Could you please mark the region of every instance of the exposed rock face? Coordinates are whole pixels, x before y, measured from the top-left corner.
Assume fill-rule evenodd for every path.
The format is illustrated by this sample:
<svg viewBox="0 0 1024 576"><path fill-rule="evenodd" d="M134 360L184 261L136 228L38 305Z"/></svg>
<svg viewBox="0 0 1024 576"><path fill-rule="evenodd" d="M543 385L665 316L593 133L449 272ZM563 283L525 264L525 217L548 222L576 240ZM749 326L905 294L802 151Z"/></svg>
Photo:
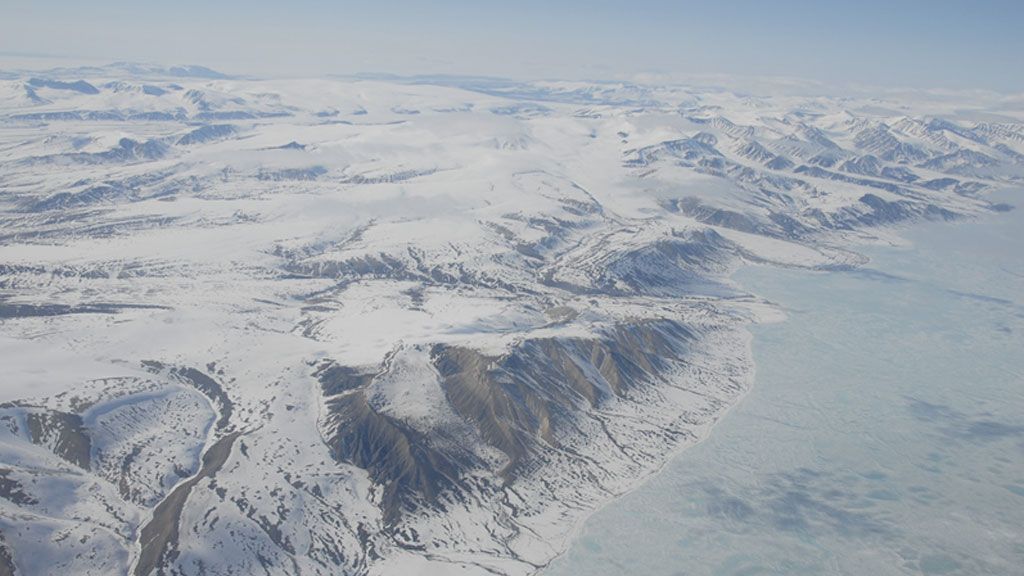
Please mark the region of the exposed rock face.
<svg viewBox="0 0 1024 576"><path fill-rule="evenodd" d="M418 358L428 366L445 406L462 425L428 424L396 414L374 398L379 395L375 378L386 379L394 368L388 363L374 373L361 373L326 362L317 370L324 394L323 436L334 458L366 470L373 481L383 487L380 499L385 524L405 547L420 549L432 546L418 526L425 514L452 514L463 508L505 524L511 535L522 531L524 518L505 518L493 504L530 493L545 500L557 500L565 487L537 487L537 477L558 460L575 475L586 477L595 461L584 455L596 432L614 446L620 434L604 425L601 412L623 410L625 405L639 411L664 380L684 367L699 333L674 320L646 320L612 326L593 337L526 339L501 356L490 355L468 347L437 344ZM619 459L631 461L627 447L602 465L620 467ZM476 442L465 442L467 431Z"/></svg>
<svg viewBox="0 0 1024 576"><path fill-rule="evenodd" d="M313 375L318 380L323 396L334 396L346 392L366 387L372 380L375 375L374 373L361 373L353 368L338 365L334 362L329 360L320 363Z"/></svg>
<svg viewBox="0 0 1024 576"><path fill-rule="evenodd" d="M58 456L71 463L85 470L90 470L91 441L88 432L84 429L81 417L76 414L46 410L48 411L29 411L25 416L29 437L33 443L47 447Z"/></svg>
<svg viewBox="0 0 1024 576"><path fill-rule="evenodd" d="M385 487L381 503L387 523L395 523L404 507L433 502L442 491L459 489L460 462L457 455L444 454L431 447L430 438L400 421L379 413L370 406L364 391L355 391L327 401L329 434L326 439L333 457L366 470L374 481ZM465 454L461 459L462 468L468 468Z"/></svg>
<svg viewBox="0 0 1024 576"><path fill-rule="evenodd" d="M12 471L9 469L0 469L0 497L8 500L17 505L28 505L37 504L38 500L25 492L22 484L18 481L9 477Z"/></svg>
<svg viewBox="0 0 1024 576"><path fill-rule="evenodd" d="M233 125L225 124L212 124L197 128L189 132L178 139L176 144L185 146L209 142L228 138L236 134L237 130Z"/></svg>
<svg viewBox="0 0 1024 576"><path fill-rule="evenodd" d="M457 414L474 423L484 440L507 456L509 462L500 472L505 478L513 478L518 468L529 465L531 455L546 448L560 448L558 437L570 433L573 419L580 409L598 409L611 397L627 398L630 388L652 383L672 365L683 361L687 343L693 336L684 326L669 321L653 321L616 327L602 339L546 339L526 340L504 357L489 357L471 349L438 345L432 353L446 397Z"/></svg>
<svg viewBox="0 0 1024 576"><path fill-rule="evenodd" d="M4 541L2 533L0 533L0 576L13 576L17 573L15 567L11 553Z"/></svg>
<svg viewBox="0 0 1024 576"><path fill-rule="evenodd" d="M216 423L217 429L226 429L230 423L233 405L221 385L207 374L197 369L189 367L172 369L172 374L184 379L205 395L215 404L219 417Z"/></svg>

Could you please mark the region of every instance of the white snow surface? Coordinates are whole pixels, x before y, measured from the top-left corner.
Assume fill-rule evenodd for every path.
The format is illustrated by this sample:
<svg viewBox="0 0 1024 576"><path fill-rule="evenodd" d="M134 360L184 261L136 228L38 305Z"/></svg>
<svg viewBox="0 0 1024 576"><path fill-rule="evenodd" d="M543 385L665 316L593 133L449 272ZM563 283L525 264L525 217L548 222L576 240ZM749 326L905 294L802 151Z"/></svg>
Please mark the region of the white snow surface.
<svg viewBox="0 0 1024 576"><path fill-rule="evenodd" d="M689 87L586 83L491 83L480 80L269 80L191 78L121 65L4 76L0 83L0 360L0 547L19 574L138 574L164 567L176 574L532 574L562 551L586 515L654 472L675 452L696 442L752 384L748 323L778 319L781 312L730 282L729 273L742 263L827 269L862 265L857 243L898 241L891 225L922 218L954 220L991 211L986 192L1024 182L1024 122L1008 112L985 114L984 102L927 99L758 97ZM475 413L439 360L446 350L473 351L495 378ZM177 514L162 517L173 534L149 566L145 536L177 489L187 493ZM659 321L686 328L685 351L655 361ZM581 375L569 397L544 388L554 368ZM437 490L407 494L394 511L389 491L416 476ZM332 366L363 378L332 390L321 376ZM495 440L504 433L528 437L524 456ZM639 376L619 390L607 362ZM597 399L584 397L580 381L593 385ZM635 352L649 360L615 360ZM516 376L528 384L509 393Z"/></svg>

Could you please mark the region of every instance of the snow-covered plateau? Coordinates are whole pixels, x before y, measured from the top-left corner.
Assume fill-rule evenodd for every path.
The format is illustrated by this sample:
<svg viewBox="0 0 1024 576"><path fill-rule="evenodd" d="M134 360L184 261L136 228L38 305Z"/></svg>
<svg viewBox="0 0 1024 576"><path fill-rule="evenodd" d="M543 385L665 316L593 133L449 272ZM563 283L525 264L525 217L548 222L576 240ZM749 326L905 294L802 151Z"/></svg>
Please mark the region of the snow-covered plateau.
<svg viewBox="0 0 1024 576"><path fill-rule="evenodd" d="M986 94L883 94L879 97L755 96L724 89L615 83L517 82L471 78L363 78L264 80L228 77L200 67L116 66L0 74L0 574L475 574L524 575L536 572L564 549L583 518L657 470L675 452L698 441L753 382L747 325L781 317L781 311L730 281L730 272L745 264L834 269L861 265L858 243L899 241L891 224L921 219L958 220L1010 208L985 199L994 189L1024 186L1024 105Z"/></svg>

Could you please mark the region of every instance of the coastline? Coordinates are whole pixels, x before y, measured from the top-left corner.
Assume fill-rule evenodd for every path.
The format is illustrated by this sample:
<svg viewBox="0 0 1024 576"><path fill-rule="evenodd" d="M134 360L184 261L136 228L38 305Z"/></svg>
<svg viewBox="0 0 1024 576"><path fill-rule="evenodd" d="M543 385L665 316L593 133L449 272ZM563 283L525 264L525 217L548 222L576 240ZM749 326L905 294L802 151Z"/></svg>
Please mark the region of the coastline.
<svg viewBox="0 0 1024 576"><path fill-rule="evenodd" d="M664 474L683 454L707 442L718 427L742 405L749 401L749 396L758 385L757 364L753 352L755 334L752 328L765 324L789 321L789 309L769 300L763 300L781 315L777 318L754 318L746 325L745 332L749 337L746 343L751 362L749 386L744 389L744 393L705 429L698 440L678 447L671 452L656 470L640 479L627 490L604 502L580 520L565 541L566 545L559 553L534 574L547 575L552 565L566 557L578 545L587 525L593 518ZM874 271L872 266L878 258L870 253L879 250L903 251L916 249L918 240L914 237L926 232L930 228L971 225L981 225L995 218L1005 218L1006 210L980 215L972 215L960 220L939 222L929 220L906 222L885 226L882 230L889 233L879 235L876 242L857 242L845 248L864 258L863 262L849 269L832 270L759 263L744 262L729 274L731 281L736 273L751 266L782 269L794 268L825 274L865 271ZM990 202L1021 201L1012 196L1014 190L1003 188L984 195ZM1009 202L1013 210L1020 210L1014 202ZM891 274L884 269L877 271L881 274Z"/></svg>
<svg viewBox="0 0 1024 576"><path fill-rule="evenodd" d="M741 395L724 409L712 422L701 428L696 440L678 445L671 450L660 464L648 474L638 478L625 490L615 495L580 517L574 524L560 545L560 552L530 574L536 575L544 574L551 564L566 555L578 539L588 521L595 515L640 488L659 475L679 456L686 451L703 443L710 437L713 429L737 407L745 401L756 384L756 366L752 354L753 333L744 327L744 347L750 361L746 384ZM769 321L785 321L773 319Z"/></svg>

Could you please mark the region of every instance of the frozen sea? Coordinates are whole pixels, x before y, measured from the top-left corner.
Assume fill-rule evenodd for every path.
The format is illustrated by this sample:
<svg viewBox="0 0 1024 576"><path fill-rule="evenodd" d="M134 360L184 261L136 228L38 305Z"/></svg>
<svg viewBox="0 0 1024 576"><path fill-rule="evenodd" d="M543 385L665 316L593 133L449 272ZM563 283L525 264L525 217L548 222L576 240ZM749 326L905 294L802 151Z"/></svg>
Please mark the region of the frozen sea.
<svg viewBox="0 0 1024 576"><path fill-rule="evenodd" d="M1024 208L970 223L914 225L903 233L913 247L867 250L873 261L864 271L821 273L755 267L742 270L734 278L748 289L785 307L787 321L753 327L757 372L754 390L718 424L705 442L680 454L650 481L591 517L568 552L542 573L546 576L657 575L1004 575L1024 574Z"/></svg>

